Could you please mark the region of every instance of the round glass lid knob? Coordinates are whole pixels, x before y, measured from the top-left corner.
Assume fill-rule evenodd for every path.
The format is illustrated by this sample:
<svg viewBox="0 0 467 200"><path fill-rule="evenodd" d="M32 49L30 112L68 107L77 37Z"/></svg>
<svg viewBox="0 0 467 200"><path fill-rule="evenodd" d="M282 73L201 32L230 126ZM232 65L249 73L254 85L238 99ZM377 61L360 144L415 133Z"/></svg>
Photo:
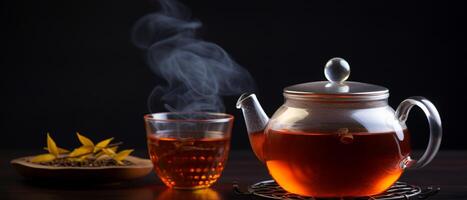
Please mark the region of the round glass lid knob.
<svg viewBox="0 0 467 200"><path fill-rule="evenodd" d="M347 80L350 74L350 67L348 63L348 62L341 58L336 57L329 60L326 64L324 70L325 76L327 80L333 83L342 83Z"/></svg>

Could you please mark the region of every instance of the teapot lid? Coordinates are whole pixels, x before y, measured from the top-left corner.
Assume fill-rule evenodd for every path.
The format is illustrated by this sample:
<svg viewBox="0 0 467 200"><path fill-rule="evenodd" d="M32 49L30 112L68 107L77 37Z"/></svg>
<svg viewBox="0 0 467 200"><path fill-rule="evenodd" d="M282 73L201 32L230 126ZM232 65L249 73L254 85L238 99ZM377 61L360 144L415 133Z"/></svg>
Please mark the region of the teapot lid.
<svg viewBox="0 0 467 200"><path fill-rule="evenodd" d="M347 101L358 100L375 100L384 99L389 96L389 90L386 88L381 86L365 83L349 81L346 81L350 74L350 67L347 61L341 58L336 57L329 60L326 64L324 70L324 74L328 81L321 81L298 84L286 87L283 92L287 96L313 98L313 99L334 100L343 100Z"/></svg>

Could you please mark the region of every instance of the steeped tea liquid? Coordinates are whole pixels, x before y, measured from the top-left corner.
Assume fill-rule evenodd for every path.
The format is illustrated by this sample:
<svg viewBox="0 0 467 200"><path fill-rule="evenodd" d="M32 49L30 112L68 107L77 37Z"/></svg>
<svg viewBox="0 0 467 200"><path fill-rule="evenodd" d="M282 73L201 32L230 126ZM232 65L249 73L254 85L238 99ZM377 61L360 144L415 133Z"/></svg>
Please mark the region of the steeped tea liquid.
<svg viewBox="0 0 467 200"><path fill-rule="evenodd" d="M408 131L404 129L402 141L394 132L380 133L361 133L329 134L305 132L295 132L270 130L266 136L265 145L263 149L267 167L273 178L285 189L290 192L307 196L322 197L342 197L344 193L348 196L365 196L374 195L390 187L401 175L403 171L400 164L409 154L411 150Z"/></svg>
<svg viewBox="0 0 467 200"><path fill-rule="evenodd" d="M160 133L148 135L148 147L151 159L154 165L154 169L166 186L181 189L193 189L209 187L219 178L226 163L230 144L230 138L226 137L222 134L217 132L206 132L202 133L190 133L184 134L193 136L202 135L202 138L180 138L166 137L163 135L177 135L177 133Z"/></svg>
<svg viewBox="0 0 467 200"><path fill-rule="evenodd" d="M263 131L259 131L261 132L256 132L250 133L248 134L250 143L253 150L253 151L258 159L263 162L264 162L263 148L265 137L265 135Z"/></svg>

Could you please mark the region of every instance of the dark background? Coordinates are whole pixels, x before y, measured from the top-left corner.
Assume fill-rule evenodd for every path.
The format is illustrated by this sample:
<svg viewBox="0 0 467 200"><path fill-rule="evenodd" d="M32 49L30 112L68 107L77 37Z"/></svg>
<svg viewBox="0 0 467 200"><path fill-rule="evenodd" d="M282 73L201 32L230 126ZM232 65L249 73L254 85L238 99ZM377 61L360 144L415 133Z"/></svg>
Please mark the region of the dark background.
<svg viewBox="0 0 467 200"><path fill-rule="evenodd" d="M467 75L463 69L467 67L466 16L466 7L464 3L447 1L422 2L368 1L289 1L265 2L246 0L224 1L184 1L193 11L193 15L205 24L199 34L205 39L217 43L229 52L235 60L251 72L257 83L258 89L257 94L267 113L271 115L283 102L282 89L288 85L311 81L324 80L323 67L328 59L337 56L347 59L352 67L351 80L387 86L391 92L390 103L394 108L406 97L420 95L427 97L436 105L442 117L444 130L442 149L467 149L465 125ZM10 0L1 2L2 35L1 84L1 111L0 148L39 149L45 144L45 133L50 131L58 144L67 147L78 145L73 132L79 131L95 140L113 136L126 143L124 147L141 149L145 148L145 134L142 116L147 113L146 100L153 87L163 81L152 74L144 62L143 53L131 44L130 35L132 25L141 16L157 10L158 5L147 0L38 1ZM227 112L236 116L232 145L234 149L248 148L248 141L241 112L234 108L236 97L225 97ZM424 148L428 135L427 123L423 114L419 109L414 109L408 122L416 148Z"/></svg>

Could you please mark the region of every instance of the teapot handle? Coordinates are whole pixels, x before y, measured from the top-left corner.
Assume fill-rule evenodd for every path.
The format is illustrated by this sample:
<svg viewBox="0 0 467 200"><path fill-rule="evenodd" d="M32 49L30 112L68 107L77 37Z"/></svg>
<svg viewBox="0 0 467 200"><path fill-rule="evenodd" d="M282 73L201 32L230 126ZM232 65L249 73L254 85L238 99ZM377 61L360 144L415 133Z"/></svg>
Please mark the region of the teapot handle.
<svg viewBox="0 0 467 200"><path fill-rule="evenodd" d="M430 134L428 146L421 158L418 160L414 161L410 165L411 168L421 168L428 164L435 156L439 149L442 137L442 129L441 120L438 112L435 106L427 99L423 97L419 96L414 96L407 99L401 102L396 111L395 114L396 117L400 122L405 123L408 117L408 115L412 107L415 105L422 109L426 116L429 123L430 130Z"/></svg>

